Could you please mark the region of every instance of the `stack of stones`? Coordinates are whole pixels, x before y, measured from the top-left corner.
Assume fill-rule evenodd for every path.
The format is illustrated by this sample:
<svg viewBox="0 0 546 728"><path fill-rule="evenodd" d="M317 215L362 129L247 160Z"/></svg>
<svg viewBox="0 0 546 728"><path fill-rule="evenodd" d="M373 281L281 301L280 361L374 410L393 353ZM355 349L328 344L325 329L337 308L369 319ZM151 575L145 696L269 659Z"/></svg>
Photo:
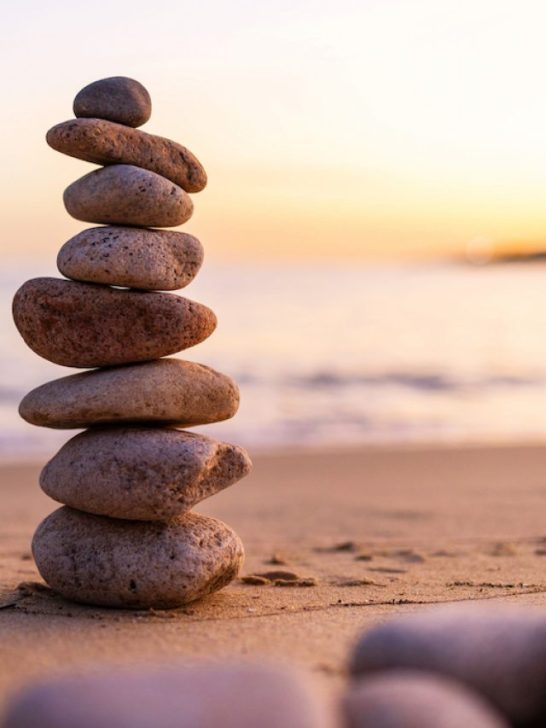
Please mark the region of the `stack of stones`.
<svg viewBox="0 0 546 728"><path fill-rule="evenodd" d="M66 443L41 472L40 485L47 495L65 505L43 520L33 539L33 555L44 581L68 599L97 605L138 608L170 608L180 606L222 588L238 574L244 551L238 536L223 522L191 512L191 507L244 477L251 468L249 457L241 448L179 429L224 420L236 414L239 398L237 386L229 377L197 363L166 357L205 340L217 326L214 312L199 303L166 292L185 287L196 275L204 258L201 244L193 235L149 228L176 227L189 219L194 206L188 193L202 191L207 177L199 161L183 145L136 129L151 117L150 95L140 83L122 76L94 82L79 92L74 101L75 118L55 126L46 135L49 145L62 153L103 166L71 184L64 193L65 208L76 219L102 225L81 231L60 249L57 264L65 278L38 278L26 282L14 296L14 322L29 348L57 365L94 369L49 382L28 393L20 405L20 415L30 423L50 428L89 428Z"/></svg>

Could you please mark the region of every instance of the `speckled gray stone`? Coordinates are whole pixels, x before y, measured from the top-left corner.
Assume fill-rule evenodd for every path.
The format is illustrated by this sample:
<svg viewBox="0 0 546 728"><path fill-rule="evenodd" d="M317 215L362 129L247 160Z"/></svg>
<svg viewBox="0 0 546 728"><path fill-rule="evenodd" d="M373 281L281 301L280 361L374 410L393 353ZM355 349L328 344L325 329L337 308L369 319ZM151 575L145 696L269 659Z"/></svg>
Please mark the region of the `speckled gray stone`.
<svg viewBox="0 0 546 728"><path fill-rule="evenodd" d="M50 129L46 138L49 145L57 151L87 161L102 165L119 164L133 165L152 171L173 182L187 192L199 192L206 186L207 178L205 171L198 159L187 149L179 144L166 138L149 134L145 132L100 119L76 119L63 122Z"/></svg>
<svg viewBox="0 0 546 728"><path fill-rule="evenodd" d="M349 690L343 701L344 724L345 728L508 728L508 723L480 696L459 683L431 674L407 671L393 670L363 679Z"/></svg>
<svg viewBox="0 0 546 728"><path fill-rule="evenodd" d="M216 327L216 318L213 312L203 305L170 293L148 292L115 289L110 287L51 278L37 278L26 282L16 293L13 303L13 315L16 326L27 344L34 352L54 363L75 367L97 367L122 364L155 359L191 347L207 338Z"/></svg>
<svg viewBox="0 0 546 728"><path fill-rule="evenodd" d="M237 386L231 378L203 365L187 361L167 358L142 364L96 370L72 375L48 382L29 392L21 402L19 410L21 416L32 424L62 429L82 428L94 425L144 424L192 426L220 421L232 417L238 409L239 393Z"/></svg>
<svg viewBox="0 0 546 728"><path fill-rule="evenodd" d="M75 218L84 222L152 227L173 227L182 224L192 216L193 204L190 197L183 189L156 173L130 165L116 164L93 171L72 183L64 192L63 199L67 212Z"/></svg>
<svg viewBox="0 0 546 728"><path fill-rule="evenodd" d="M203 249L199 241L193 236L179 232L115 226L106 226L83 230L64 244L58 254L57 265L62 274L74 280L150 290L176 290L189 284L197 273L203 261Z"/></svg>
<svg viewBox="0 0 546 728"><path fill-rule="evenodd" d="M89 84L79 91L73 102L73 109L76 117L95 117L101 119L105 119L132 127L138 127L148 121L151 115L151 99L149 93L141 83L128 77L118 76L98 80Z"/></svg>
<svg viewBox="0 0 546 728"><path fill-rule="evenodd" d="M489 607L464 605L439 608L390 620L366 632L357 644L352 656L351 672L362 680L367 674L398 668L422 670L433 672L457 679L487 698L515 725L544 725L546 720L546 616L541 611L531 608Z"/></svg>
<svg viewBox="0 0 546 728"><path fill-rule="evenodd" d="M330 702L324 698L323 691L310 676L292 668L270 665L261 660L238 665L229 662L219 665L189 667L184 664L167 668L145 666L134 668L103 668L88 674L58 676L42 680L25 688L12 698L7 711L3 728L193 728L334 728L340 724L333 718Z"/></svg>
<svg viewBox="0 0 546 728"><path fill-rule="evenodd" d="M252 462L242 448L193 433L163 428L126 428L102 429L85 431L69 440L41 471L40 484L45 493L61 503L86 512L118 518L141 520L169 520L189 510L196 504L238 481L250 472Z"/></svg>
<svg viewBox="0 0 546 728"><path fill-rule="evenodd" d="M244 557L243 545L233 530L219 520L189 512L167 523L123 520L88 514L64 506L51 514L40 524L33 538L32 551L39 572L48 585L67 599L100 606L134 608L175 608L199 599L224 587L237 576Z"/></svg>

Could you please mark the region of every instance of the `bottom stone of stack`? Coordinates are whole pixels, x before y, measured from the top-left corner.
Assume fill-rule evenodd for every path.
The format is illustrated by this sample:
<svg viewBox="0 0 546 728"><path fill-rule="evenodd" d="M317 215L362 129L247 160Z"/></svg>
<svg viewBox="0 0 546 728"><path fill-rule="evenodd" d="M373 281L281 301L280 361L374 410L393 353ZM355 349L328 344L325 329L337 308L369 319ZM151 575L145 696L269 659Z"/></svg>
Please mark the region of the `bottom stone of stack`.
<svg viewBox="0 0 546 728"><path fill-rule="evenodd" d="M244 549L239 537L231 528L219 520L190 512L168 522L129 521L88 514L65 506L51 513L40 525L33 538L32 549L37 568L48 585L67 599L91 605L124 608L152 608L165 609L179 607L221 589L236 577L244 559Z"/></svg>

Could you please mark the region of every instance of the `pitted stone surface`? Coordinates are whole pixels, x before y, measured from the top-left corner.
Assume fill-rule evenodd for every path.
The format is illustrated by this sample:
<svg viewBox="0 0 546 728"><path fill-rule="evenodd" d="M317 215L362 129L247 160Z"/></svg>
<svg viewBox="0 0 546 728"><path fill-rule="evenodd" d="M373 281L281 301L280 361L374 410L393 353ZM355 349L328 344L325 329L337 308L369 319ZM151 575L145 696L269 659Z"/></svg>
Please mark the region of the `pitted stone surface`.
<svg viewBox="0 0 546 728"><path fill-rule="evenodd" d="M173 429L155 428L103 428L84 432L69 440L43 469L40 478L40 484L44 492L55 500L81 511L118 518L141 520L169 520L189 510L196 504L238 481L250 472L251 462L242 448L196 434Z"/></svg>
<svg viewBox="0 0 546 728"><path fill-rule="evenodd" d="M207 178L204 168L196 157L185 147L169 139L100 119L74 119L60 123L50 129L46 138L49 145L55 150L73 157L101 165L121 164L132 165L154 172L173 182L187 192L199 192L206 186Z"/></svg>
<svg viewBox="0 0 546 728"><path fill-rule="evenodd" d="M235 382L229 377L201 364L177 359L166 358L141 364L101 369L72 375L48 382L36 388L26 395L20 405L19 412L26 421L36 425L64 429L89 427L95 425L141 424L192 426L226 420L236 413L239 403L239 391Z"/></svg>
<svg viewBox="0 0 546 728"><path fill-rule="evenodd" d="M219 520L189 512L167 523L123 520L88 514L64 506L51 514L40 524L33 538L32 551L39 572L49 586L67 599L100 606L132 608L175 608L199 599L224 587L237 576L244 557L243 545L233 530Z"/></svg>
<svg viewBox="0 0 546 728"><path fill-rule="evenodd" d="M191 235L179 232L115 226L106 226L83 230L64 244L58 254L57 263L60 273L74 280L150 290L175 290L183 287L191 282L199 270L203 259L203 249L199 241Z"/></svg>
<svg viewBox="0 0 546 728"><path fill-rule="evenodd" d="M207 338L216 327L216 318L213 312L203 305L170 293L132 291L53 278L37 278L26 282L16 293L13 303L13 314L16 325L27 345L36 353L54 363L75 367L99 367L151 360L191 347Z"/></svg>

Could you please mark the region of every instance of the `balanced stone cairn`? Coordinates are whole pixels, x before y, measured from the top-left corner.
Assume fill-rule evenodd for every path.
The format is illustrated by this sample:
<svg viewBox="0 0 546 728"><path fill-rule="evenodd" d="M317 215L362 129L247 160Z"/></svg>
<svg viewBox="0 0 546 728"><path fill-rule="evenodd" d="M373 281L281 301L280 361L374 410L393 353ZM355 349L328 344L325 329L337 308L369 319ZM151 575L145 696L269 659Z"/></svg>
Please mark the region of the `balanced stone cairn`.
<svg viewBox="0 0 546 728"><path fill-rule="evenodd" d="M13 309L15 324L28 346L43 358L60 365L94 369L49 382L31 391L20 404L20 414L28 423L51 428L89 428L68 441L43 469L39 483L46 494L64 505L47 517L36 531L32 547L37 567L46 583L68 599L96 605L131 608L176 608L224 587L237 575L245 552L238 536L221 521L191 512L191 507L246 476L252 465L244 449L179 429L228 419L237 412L239 398L237 386L230 378L204 365L167 357L206 339L216 327L215 313L203 305L167 292L182 288L196 276L204 257L201 243L190 234L153 229L180 225L190 218L194 206L188 193L201 191L208 181L203 167L192 153L173 141L136 129L151 117L151 100L144 86L130 78L116 77L94 82L79 92L73 104L76 118L54 126L47 134L48 145L59 152L103 166L71 184L64 193L65 208L76 219L102 225L81 231L61 247L56 264L66 278L38 278L26 282L15 295Z"/></svg>

